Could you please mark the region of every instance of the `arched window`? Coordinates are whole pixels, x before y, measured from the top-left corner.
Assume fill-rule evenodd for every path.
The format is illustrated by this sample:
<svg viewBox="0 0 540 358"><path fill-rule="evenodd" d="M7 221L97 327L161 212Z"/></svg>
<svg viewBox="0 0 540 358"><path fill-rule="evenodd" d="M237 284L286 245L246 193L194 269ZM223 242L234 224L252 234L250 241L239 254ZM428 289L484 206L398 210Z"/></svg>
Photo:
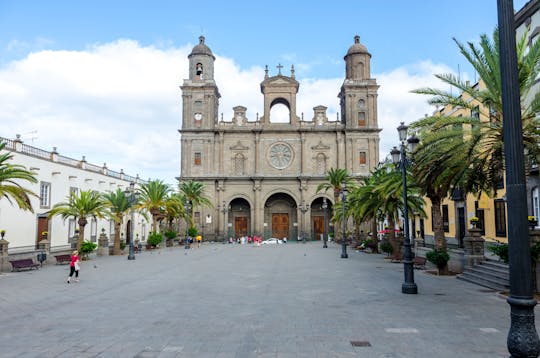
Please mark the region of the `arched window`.
<svg viewBox="0 0 540 358"><path fill-rule="evenodd" d="M357 78L359 79L363 79L364 77L364 64L363 62L359 62L357 66Z"/></svg>
<svg viewBox="0 0 540 358"><path fill-rule="evenodd" d="M359 99L358 102L358 108L364 108L365 106L365 100L363 99Z"/></svg>
<svg viewBox="0 0 540 358"><path fill-rule="evenodd" d="M276 103L271 107L270 112L270 122L273 123L290 123L290 111L288 107L284 104L282 103Z"/></svg>

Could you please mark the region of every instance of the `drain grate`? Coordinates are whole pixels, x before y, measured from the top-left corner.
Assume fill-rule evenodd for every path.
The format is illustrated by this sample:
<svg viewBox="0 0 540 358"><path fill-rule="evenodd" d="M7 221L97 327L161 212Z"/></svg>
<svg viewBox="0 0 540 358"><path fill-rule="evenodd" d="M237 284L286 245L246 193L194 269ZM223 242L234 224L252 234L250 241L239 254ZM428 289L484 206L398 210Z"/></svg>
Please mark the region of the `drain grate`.
<svg viewBox="0 0 540 358"><path fill-rule="evenodd" d="M350 341L351 345L354 347L371 347L371 345L369 341Z"/></svg>

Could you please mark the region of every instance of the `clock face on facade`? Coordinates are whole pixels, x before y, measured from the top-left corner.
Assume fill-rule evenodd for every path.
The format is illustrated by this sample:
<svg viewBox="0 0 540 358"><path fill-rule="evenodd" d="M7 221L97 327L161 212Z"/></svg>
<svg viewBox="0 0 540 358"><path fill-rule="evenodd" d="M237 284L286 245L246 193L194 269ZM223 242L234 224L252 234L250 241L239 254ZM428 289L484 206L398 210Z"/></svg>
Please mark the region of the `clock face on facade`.
<svg viewBox="0 0 540 358"><path fill-rule="evenodd" d="M292 160L293 154L292 149L286 144L282 143L278 143L273 145L270 149L268 158L270 165L277 169L283 169L289 166Z"/></svg>

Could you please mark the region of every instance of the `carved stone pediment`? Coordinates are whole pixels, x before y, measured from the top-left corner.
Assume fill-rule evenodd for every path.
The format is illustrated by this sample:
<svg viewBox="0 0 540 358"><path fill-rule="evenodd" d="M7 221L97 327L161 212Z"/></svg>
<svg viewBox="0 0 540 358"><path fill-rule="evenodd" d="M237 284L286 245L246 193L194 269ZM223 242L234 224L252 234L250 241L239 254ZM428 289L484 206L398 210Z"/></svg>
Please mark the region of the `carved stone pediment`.
<svg viewBox="0 0 540 358"><path fill-rule="evenodd" d="M240 140L235 144L236 145L230 146L230 150L239 151L244 151L249 149L249 147L243 145Z"/></svg>
<svg viewBox="0 0 540 358"><path fill-rule="evenodd" d="M316 146L312 146L311 149L316 150L329 150L330 148L330 146L325 145L321 142L323 141L319 141L319 142Z"/></svg>

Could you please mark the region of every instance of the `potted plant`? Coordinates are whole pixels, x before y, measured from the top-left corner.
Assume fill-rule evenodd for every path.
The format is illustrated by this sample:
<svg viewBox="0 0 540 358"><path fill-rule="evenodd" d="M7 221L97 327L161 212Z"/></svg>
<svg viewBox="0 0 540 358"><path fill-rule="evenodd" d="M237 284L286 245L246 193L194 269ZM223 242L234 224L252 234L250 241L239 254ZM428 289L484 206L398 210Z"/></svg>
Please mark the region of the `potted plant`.
<svg viewBox="0 0 540 358"><path fill-rule="evenodd" d="M46 231L42 231L44 232L41 232L42 239L47 239L48 235L48 232Z"/></svg>
<svg viewBox="0 0 540 358"><path fill-rule="evenodd" d="M450 259L450 257L446 249L435 249L431 251L426 253L426 259L432 263L435 264L438 270L438 274L440 274L442 270L446 267L448 262Z"/></svg>
<svg viewBox="0 0 540 358"><path fill-rule="evenodd" d="M6 233L6 230L2 229L1 231L0 229L0 235L3 240Z"/></svg>
<svg viewBox="0 0 540 358"><path fill-rule="evenodd" d="M534 230L538 223L538 222L535 216L528 216L528 220L529 228L532 230Z"/></svg>
<svg viewBox="0 0 540 358"><path fill-rule="evenodd" d="M89 241L83 241L82 245L81 246L81 255L83 260L87 260L88 259L88 255L96 249L97 245L97 244L94 243Z"/></svg>
<svg viewBox="0 0 540 358"><path fill-rule="evenodd" d="M153 232L148 236L147 243L150 248L154 248L158 245L160 244L163 239L162 235L158 233Z"/></svg>
<svg viewBox="0 0 540 358"><path fill-rule="evenodd" d="M166 238L166 246L168 247L173 246L173 240L176 236L176 232L173 230L169 230L164 233L164 234Z"/></svg>
<svg viewBox="0 0 540 358"><path fill-rule="evenodd" d="M496 244L489 246L488 249L490 251L494 254L499 257L499 259L503 261L504 263L508 263L509 258L508 253L508 244L497 241Z"/></svg>
<svg viewBox="0 0 540 358"><path fill-rule="evenodd" d="M475 216L474 216L469 219L469 220L472 227L472 228L476 228L477 225L479 221L479 218Z"/></svg>

